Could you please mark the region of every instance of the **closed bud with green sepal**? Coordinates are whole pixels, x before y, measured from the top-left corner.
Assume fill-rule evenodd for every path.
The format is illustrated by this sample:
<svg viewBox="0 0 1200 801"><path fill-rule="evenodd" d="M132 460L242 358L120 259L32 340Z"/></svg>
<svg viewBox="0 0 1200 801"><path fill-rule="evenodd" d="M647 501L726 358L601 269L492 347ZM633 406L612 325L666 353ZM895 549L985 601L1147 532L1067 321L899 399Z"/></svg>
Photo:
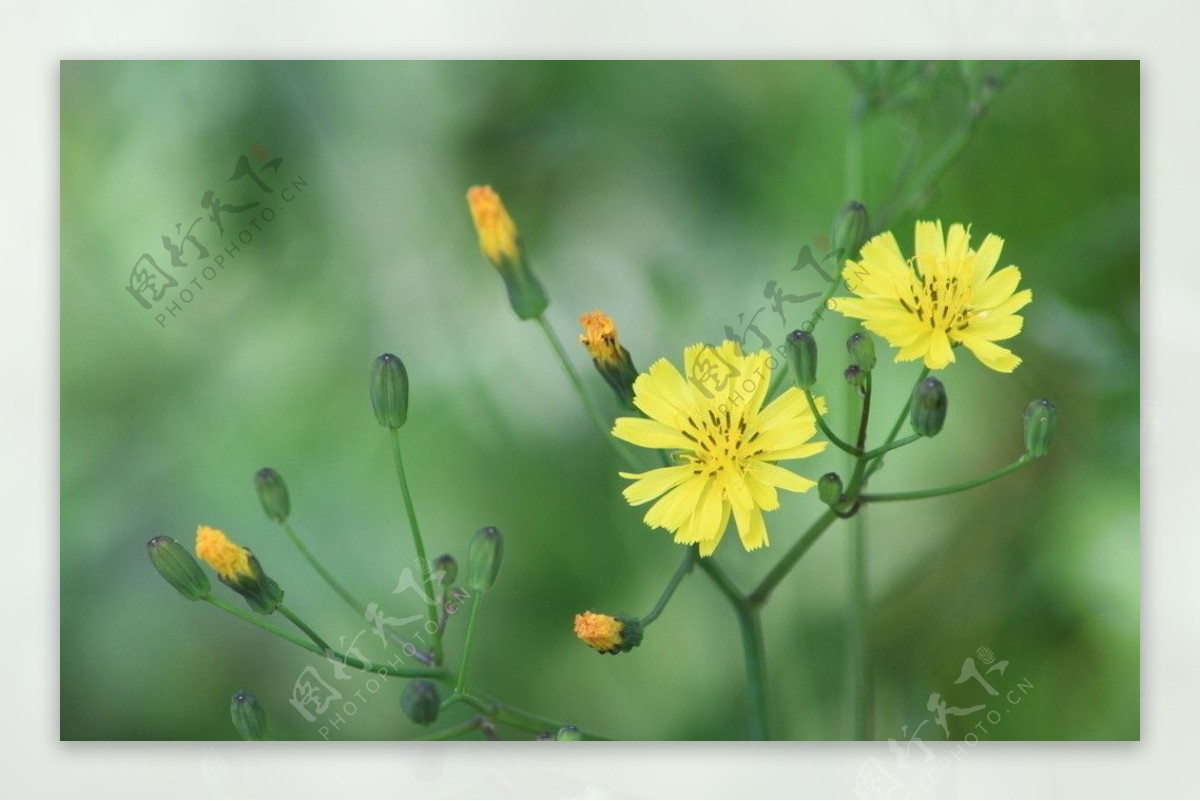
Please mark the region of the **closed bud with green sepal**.
<svg viewBox="0 0 1200 801"><path fill-rule="evenodd" d="M254 479L255 487L261 505L268 518L278 523L285 523L290 514L290 499L286 485L280 475L274 469L267 467L257 472Z"/></svg>
<svg viewBox="0 0 1200 801"><path fill-rule="evenodd" d="M469 547L468 556L468 586L473 590L488 591L494 584L501 564L503 553L503 536L498 528L490 526L481 529L476 533Z"/></svg>
<svg viewBox="0 0 1200 801"><path fill-rule="evenodd" d="M936 436L942 429L947 415L948 399L945 388L940 380L931 376L920 380L914 388L910 412L910 421L915 432L926 437Z"/></svg>
<svg viewBox="0 0 1200 801"><path fill-rule="evenodd" d="M158 536L150 540L146 546L149 557L154 567L165 580L186 598L190 600L198 600L207 597L211 590L210 581L194 558L177 541L167 536Z"/></svg>
<svg viewBox="0 0 1200 801"><path fill-rule="evenodd" d="M1024 439L1027 454L1034 458L1042 458L1049 450L1056 422L1056 408L1053 402L1046 399L1039 399L1031 402L1027 407L1024 413Z"/></svg>
<svg viewBox="0 0 1200 801"><path fill-rule="evenodd" d="M370 395L375 414L380 425L390 429L399 429L406 423L409 399L409 383L407 371L402 361L394 354L386 353L376 358L372 366L370 382Z"/></svg>

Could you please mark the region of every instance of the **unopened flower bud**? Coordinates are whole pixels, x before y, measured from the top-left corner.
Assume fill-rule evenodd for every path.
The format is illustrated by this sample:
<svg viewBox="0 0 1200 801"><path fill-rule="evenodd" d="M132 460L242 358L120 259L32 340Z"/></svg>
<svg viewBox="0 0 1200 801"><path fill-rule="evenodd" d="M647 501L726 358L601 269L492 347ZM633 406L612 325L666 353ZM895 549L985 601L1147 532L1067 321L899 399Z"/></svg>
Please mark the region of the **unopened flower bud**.
<svg viewBox="0 0 1200 801"><path fill-rule="evenodd" d="M390 429L398 429L406 423L409 398L409 383L406 369L402 361L395 355L385 353L376 358L372 366L370 382L370 395L375 414L380 425Z"/></svg>
<svg viewBox="0 0 1200 801"><path fill-rule="evenodd" d="M1053 402L1046 399L1039 399L1031 402L1027 407L1024 413L1024 437L1026 452L1034 458L1042 458L1049 450L1056 422L1056 408Z"/></svg>
<svg viewBox="0 0 1200 801"><path fill-rule="evenodd" d="M258 613L266 615L273 613L282 602L284 593L280 586L264 573L257 559L251 551L230 541L222 531L206 526L201 526L197 529L195 554L215 570L220 581L244 597L251 608Z"/></svg>
<svg viewBox="0 0 1200 801"><path fill-rule="evenodd" d="M576 615L574 626L576 637L602 654L615 654L632 650L642 642L644 630L641 622L638 618L622 615L612 616L591 611Z"/></svg>
<svg viewBox="0 0 1200 801"><path fill-rule="evenodd" d="M468 585L472 590L487 591L494 585L501 563L503 552L503 538L499 529L490 526L480 529L475 535L468 549Z"/></svg>
<svg viewBox="0 0 1200 801"><path fill-rule="evenodd" d="M165 580L186 598L196 600L207 597L212 589L209 580L193 557L175 540L167 536L156 536L147 543L147 552L154 567Z"/></svg>
<svg viewBox="0 0 1200 801"><path fill-rule="evenodd" d="M280 475L273 468L264 468L256 473L254 481L257 494L261 505L268 518L278 523L285 523L290 513L290 499L286 485Z"/></svg>
<svg viewBox="0 0 1200 801"><path fill-rule="evenodd" d="M452 555L448 554L442 554L434 559L432 565L432 570L434 575L441 574L440 579L441 583L445 586L449 586L454 582L458 575L458 563Z"/></svg>
<svg viewBox="0 0 1200 801"><path fill-rule="evenodd" d="M873 340L868 333L859 331L850 336L847 341L847 349L854 363L865 372L870 372L876 364L876 354Z"/></svg>
<svg viewBox="0 0 1200 801"><path fill-rule="evenodd" d="M910 421L915 432L926 437L936 436L942 429L947 415L948 399L945 389L941 381L933 377L925 377L914 388L910 410Z"/></svg>
<svg viewBox="0 0 1200 801"><path fill-rule="evenodd" d="M511 305L520 319L533 319L541 316L549 302L542 286L531 270L518 230L500 198L489 186L474 186L467 192L467 199L474 224L479 237L481 251L497 270L504 281Z"/></svg>
<svg viewBox="0 0 1200 801"><path fill-rule="evenodd" d="M795 383L800 389L810 389L816 384L817 350L815 339L810 333L798 329L790 333L787 338L787 347L789 362L793 375Z"/></svg>
<svg viewBox="0 0 1200 801"><path fill-rule="evenodd" d="M639 375L629 353L618 341L616 328L613 319L598 309L581 315L580 322L584 330L580 340L591 356L596 369L613 390L621 404L629 409L633 410L633 383Z"/></svg>
<svg viewBox="0 0 1200 801"><path fill-rule="evenodd" d="M269 739L267 732L266 714L254 694L246 691L238 691L231 697L231 715L233 724L244 741L261 741Z"/></svg>
<svg viewBox="0 0 1200 801"><path fill-rule="evenodd" d="M846 368L844 372L844 377L849 384L857 388L861 387L865 384L867 373L856 364Z"/></svg>
<svg viewBox="0 0 1200 801"><path fill-rule="evenodd" d="M834 247L839 251L843 259L852 258L856 255L864 242L868 231L868 217L866 207L856 201L849 201L839 211L834 222L833 239Z"/></svg>
<svg viewBox="0 0 1200 801"><path fill-rule="evenodd" d="M838 504L841 500L843 492L843 483L840 477L837 473L831 472L822 476L818 482L818 494L822 502L831 506Z"/></svg>
<svg viewBox="0 0 1200 801"><path fill-rule="evenodd" d="M436 721L440 710L440 699L436 685L431 681L423 679L417 679L409 683L402 692L401 703L405 715L413 722L419 725L426 726Z"/></svg>
<svg viewBox="0 0 1200 801"><path fill-rule="evenodd" d="M568 724L563 726L558 730L556 738L559 741L579 741L583 739L583 735L580 729L576 726Z"/></svg>

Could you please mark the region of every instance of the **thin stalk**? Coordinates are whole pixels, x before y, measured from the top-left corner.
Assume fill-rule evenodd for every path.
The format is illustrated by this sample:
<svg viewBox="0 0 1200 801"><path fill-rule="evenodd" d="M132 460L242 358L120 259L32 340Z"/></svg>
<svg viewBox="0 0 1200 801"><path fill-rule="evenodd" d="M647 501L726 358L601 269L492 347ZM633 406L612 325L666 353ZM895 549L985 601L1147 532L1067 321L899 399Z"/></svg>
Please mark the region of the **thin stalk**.
<svg viewBox="0 0 1200 801"><path fill-rule="evenodd" d="M1034 460L1028 454L1024 454L1018 460L1007 466L980 478L936 489L892 493L872 494L862 494L860 497L862 501L869 503L910 500L916 500L952 494L972 489L998 479L1023 467Z"/></svg>
<svg viewBox="0 0 1200 801"><path fill-rule="evenodd" d="M326 651L315 644L281 629L268 622L258 615L231 605L215 597L209 596L204 599L213 606L312 653L322 656L331 656L350 667L386 676L405 678L427 678L444 681L448 679L448 674L443 669L424 668L406 669L365 663L361 660L330 648Z"/></svg>
<svg viewBox="0 0 1200 801"><path fill-rule="evenodd" d="M432 646L435 664L442 664L442 646L436 597L430 573L430 564L427 557L404 466L399 437L398 429L389 429L392 450L397 476L401 489L406 512L417 557L417 564L422 579L429 623L435 628L432 638Z"/></svg>
<svg viewBox="0 0 1200 801"><path fill-rule="evenodd" d="M829 441L837 447L847 453L853 456L857 456L861 455L861 449L847 443L837 436L828 426L823 417L818 410L811 392L809 389L804 389L803 392L809 408L820 430Z"/></svg>
<svg viewBox="0 0 1200 801"><path fill-rule="evenodd" d="M855 740L873 740L873 710L874 706L872 672L869 657L869 615L870 607L867 560L868 556L864 515L858 514L852 527L853 558L851 623L850 632L851 675L853 679L854 736Z"/></svg>
<svg viewBox="0 0 1200 801"><path fill-rule="evenodd" d="M454 739L464 734L480 729L487 719L481 715L478 715L468 720L445 729L416 739L422 741L442 741Z"/></svg>
<svg viewBox="0 0 1200 801"><path fill-rule="evenodd" d="M769 709L767 702L767 682L765 648L759 611L743 603L737 609L737 616L742 639L747 678L747 707L749 740L770 740Z"/></svg>
<svg viewBox="0 0 1200 801"><path fill-rule="evenodd" d="M281 604L278 607L278 611L311 639L316 646L320 648L323 653L328 652L332 650L328 644L306 623L297 615L285 605Z"/></svg>
<svg viewBox="0 0 1200 801"><path fill-rule="evenodd" d="M632 465L636 465L638 461L624 443L611 435L611 425L605 422L604 418L587 392L581 378L575 369L561 341L547 319L542 315L535 319L555 354L564 372L584 406L588 415L597 429L623 459Z"/></svg>
<svg viewBox="0 0 1200 801"><path fill-rule="evenodd" d="M864 459L871 461L890 451L910 444L922 438L922 434L915 433L870 451L864 454Z"/></svg>
<svg viewBox="0 0 1200 801"><path fill-rule="evenodd" d="M476 620L482 593L477 592L472 595L471 607L461 662L454 692L456 696L462 695L466 687L467 675L473 640Z"/></svg>
<svg viewBox="0 0 1200 801"><path fill-rule="evenodd" d="M698 556L698 548L689 548L684 558L653 609L641 619L642 627L647 627L661 615L683 578L690 573Z"/></svg>
<svg viewBox="0 0 1200 801"><path fill-rule="evenodd" d="M335 592L360 616L365 615L366 605L358 599L328 571L309 549L294 529L290 523L285 521L281 525L289 539L310 565Z"/></svg>
<svg viewBox="0 0 1200 801"><path fill-rule="evenodd" d="M761 608L772 592L823 533L839 516L831 507L819 517L750 594L746 598L746 603L753 608Z"/></svg>

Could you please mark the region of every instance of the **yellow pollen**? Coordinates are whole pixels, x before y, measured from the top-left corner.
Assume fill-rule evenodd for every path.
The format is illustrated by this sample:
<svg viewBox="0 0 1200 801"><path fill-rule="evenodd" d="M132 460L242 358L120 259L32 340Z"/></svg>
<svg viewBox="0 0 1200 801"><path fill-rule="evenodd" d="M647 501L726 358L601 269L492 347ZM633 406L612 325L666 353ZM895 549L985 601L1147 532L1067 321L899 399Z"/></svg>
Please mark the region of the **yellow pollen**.
<svg viewBox="0 0 1200 801"><path fill-rule="evenodd" d="M617 332L612 318L597 309L580 315L580 323L584 330L580 340L594 360L604 364L613 364L621 360L620 347L617 338Z"/></svg>
<svg viewBox="0 0 1200 801"><path fill-rule="evenodd" d="M222 578L232 580L240 576L248 576L252 575L249 563L249 552L231 541L223 532L217 529L202 525L197 528L195 554L205 562Z"/></svg>
<svg viewBox="0 0 1200 801"><path fill-rule="evenodd" d="M623 624L612 616L590 611L576 615L574 624L575 634L582 641L598 651L608 651L614 649L622 643Z"/></svg>
<svg viewBox="0 0 1200 801"><path fill-rule="evenodd" d="M480 247L486 258L498 267L505 262L517 260L519 253L517 228L498 194L489 186L474 186L467 191L467 199L472 217L479 237Z"/></svg>

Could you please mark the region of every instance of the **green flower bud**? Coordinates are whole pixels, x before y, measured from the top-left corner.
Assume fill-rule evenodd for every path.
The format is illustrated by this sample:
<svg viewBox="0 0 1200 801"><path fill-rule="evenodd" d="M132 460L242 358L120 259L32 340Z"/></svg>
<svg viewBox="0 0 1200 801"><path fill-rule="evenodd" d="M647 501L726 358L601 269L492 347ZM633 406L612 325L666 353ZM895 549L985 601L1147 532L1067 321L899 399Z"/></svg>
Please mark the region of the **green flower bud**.
<svg viewBox="0 0 1200 801"><path fill-rule="evenodd" d="M442 573L440 580L444 586L450 586L456 579L458 575L458 563L452 555L448 554L443 554L438 556L433 560L432 567L433 574Z"/></svg>
<svg viewBox="0 0 1200 801"><path fill-rule="evenodd" d="M467 192L467 200L478 235L481 251L497 270L504 281L511 306L521 320L534 319L542 315L548 304L548 299L540 282L531 270L526 252L518 230L498 194L489 186L474 186Z"/></svg>
<svg viewBox="0 0 1200 801"><path fill-rule="evenodd" d="M256 473L254 481L257 494L261 505L268 518L278 523L283 523L288 519L290 512L290 499L286 485L280 475L273 468L264 468Z"/></svg>
<svg viewBox="0 0 1200 801"><path fill-rule="evenodd" d="M857 387L861 387L865 384L867 373L857 365L851 365L844 370L844 376L847 382L852 386Z"/></svg>
<svg viewBox="0 0 1200 801"><path fill-rule="evenodd" d="M406 686L402 694L401 703L404 712L409 719L418 725L427 726L436 721L440 710L440 699L436 685L431 680L419 679L411 682Z"/></svg>
<svg viewBox="0 0 1200 801"><path fill-rule="evenodd" d="M873 340L866 332L856 332L847 339L847 349L854 363L865 372L870 372L876 364L876 355Z"/></svg>
<svg viewBox="0 0 1200 801"><path fill-rule="evenodd" d="M948 399L944 386L937 378L928 377L918 382L914 389L910 410L910 421L915 432L926 437L936 436L942 429L947 415Z"/></svg>
<svg viewBox="0 0 1200 801"><path fill-rule="evenodd" d="M817 354L817 349L815 340L811 334L803 330L795 330L787 336L787 351L790 365L796 386L802 389L810 389L816 384Z"/></svg>
<svg viewBox="0 0 1200 801"><path fill-rule="evenodd" d="M576 726L568 724L560 727L555 738L559 741L579 741L583 739L583 735L580 729Z"/></svg>
<svg viewBox="0 0 1200 801"><path fill-rule="evenodd" d="M574 628L577 638L602 654L616 654L629 651L641 644L644 636L644 626L639 618L620 614L616 616L589 611L575 615Z"/></svg>
<svg viewBox="0 0 1200 801"><path fill-rule="evenodd" d="M147 551L152 564L162 577L187 599L196 600L207 597L211 590L210 581L194 558L177 542L169 536L157 536L147 542Z"/></svg>
<svg viewBox="0 0 1200 801"><path fill-rule="evenodd" d="M409 384L407 372L403 363L397 356L386 353L376 358L373 364L370 382L370 394L376 417L381 426L391 429L398 429L403 426L407 419L409 392Z"/></svg>
<svg viewBox="0 0 1200 801"><path fill-rule="evenodd" d="M1053 402L1046 399L1039 399L1031 402L1027 407L1024 413L1024 437L1026 452L1034 458L1042 458L1049 450L1056 422L1056 408Z"/></svg>
<svg viewBox="0 0 1200 801"><path fill-rule="evenodd" d="M838 504L841 500L843 492L843 483L840 477L837 473L831 472L822 476L818 482L818 494L822 502L831 506Z"/></svg>
<svg viewBox="0 0 1200 801"><path fill-rule="evenodd" d="M231 699L231 715L233 724L244 741L261 741L269 739L267 732L266 714L254 694L243 690L234 693Z"/></svg>
<svg viewBox="0 0 1200 801"><path fill-rule="evenodd" d="M284 593L281 587L263 572L261 565L251 551L233 542L221 530L201 525L197 530L195 554L212 567L217 574L220 581L244 597L250 607L255 611L264 615L272 614L282 602Z"/></svg>
<svg viewBox="0 0 1200 801"><path fill-rule="evenodd" d="M481 529L476 533L469 547L468 556L468 587L481 591L487 591L493 586L500 568L503 552L503 538L499 529L490 526Z"/></svg>
<svg viewBox="0 0 1200 801"><path fill-rule="evenodd" d="M840 250L842 258L854 258L865 241L868 229L868 217L866 207L856 201L850 201L841 208L835 218L832 237L835 249Z"/></svg>

